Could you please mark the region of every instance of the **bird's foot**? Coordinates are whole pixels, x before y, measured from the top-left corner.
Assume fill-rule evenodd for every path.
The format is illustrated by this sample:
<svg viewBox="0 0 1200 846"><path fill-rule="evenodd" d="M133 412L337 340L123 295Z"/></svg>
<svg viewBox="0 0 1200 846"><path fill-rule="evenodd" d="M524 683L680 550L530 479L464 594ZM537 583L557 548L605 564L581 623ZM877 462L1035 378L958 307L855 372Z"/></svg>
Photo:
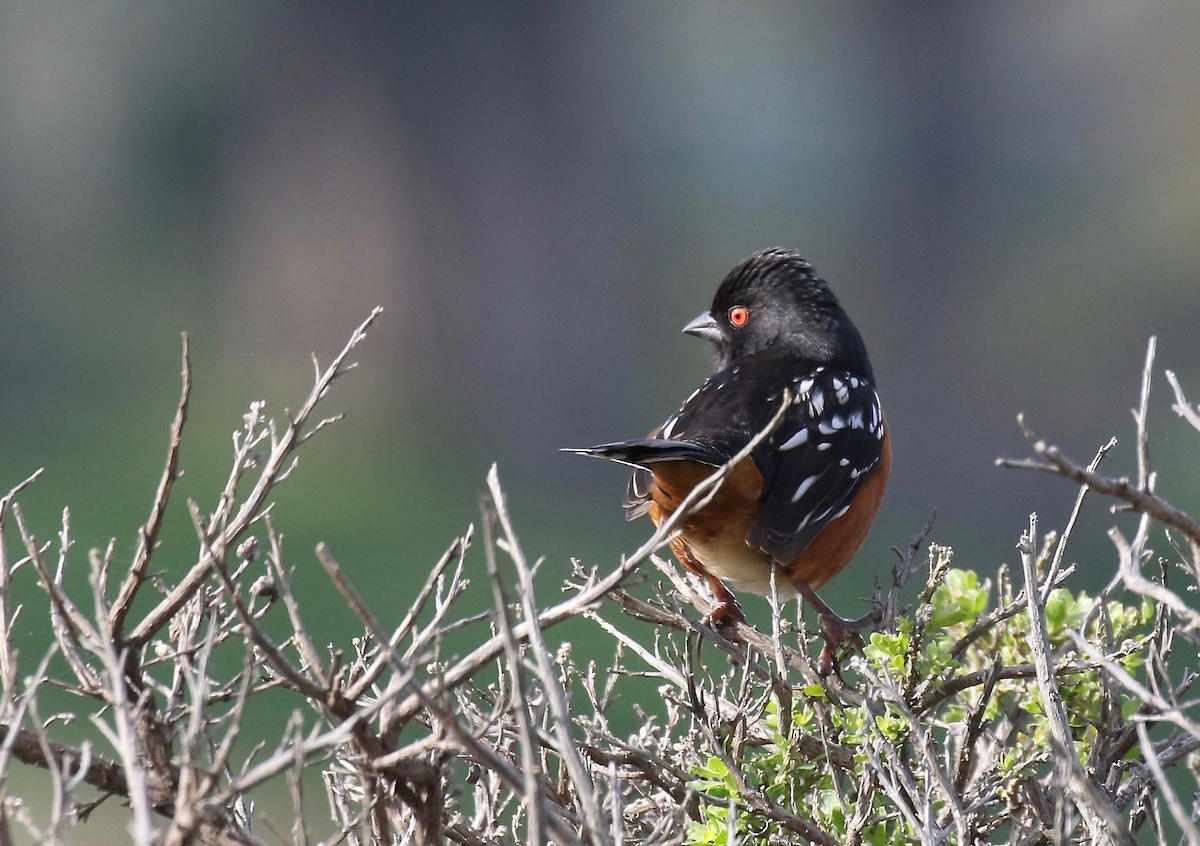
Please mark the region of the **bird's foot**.
<svg viewBox="0 0 1200 846"><path fill-rule="evenodd" d="M876 629L882 621L882 608L877 606L861 617L853 619L847 619L827 609L819 613L826 642L820 654L817 664L818 673L823 677L830 675L836 668L837 664L835 650L849 637L857 634L865 629Z"/></svg>
<svg viewBox="0 0 1200 846"><path fill-rule="evenodd" d="M816 593L812 588L803 582L799 582L795 586L807 602L813 606L817 613L822 625L826 642L817 661L817 671L824 678L837 669L836 651L848 637L856 634L864 629L877 628L882 621L883 609L877 606L861 617L853 619L844 618L832 610Z"/></svg>

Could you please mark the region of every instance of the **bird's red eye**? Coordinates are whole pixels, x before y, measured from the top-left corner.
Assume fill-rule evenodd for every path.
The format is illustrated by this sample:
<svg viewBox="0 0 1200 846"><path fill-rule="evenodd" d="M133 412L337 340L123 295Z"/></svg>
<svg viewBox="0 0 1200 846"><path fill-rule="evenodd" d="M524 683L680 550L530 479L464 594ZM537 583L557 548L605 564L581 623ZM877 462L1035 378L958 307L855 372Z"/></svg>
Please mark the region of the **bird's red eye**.
<svg viewBox="0 0 1200 846"><path fill-rule="evenodd" d="M730 322L735 328L739 328L746 324L750 316L750 312L748 308L744 306L739 305L730 308L728 312L728 317Z"/></svg>

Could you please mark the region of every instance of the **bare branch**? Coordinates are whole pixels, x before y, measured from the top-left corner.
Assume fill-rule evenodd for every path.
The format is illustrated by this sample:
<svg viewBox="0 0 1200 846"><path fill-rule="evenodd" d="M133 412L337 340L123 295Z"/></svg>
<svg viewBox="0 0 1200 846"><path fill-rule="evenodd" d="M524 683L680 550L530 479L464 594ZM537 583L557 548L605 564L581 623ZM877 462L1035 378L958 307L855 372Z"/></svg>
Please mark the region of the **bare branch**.
<svg viewBox="0 0 1200 846"><path fill-rule="evenodd" d="M1175 395L1175 403L1172 407L1173 410L1200 432L1200 414L1195 406L1188 401L1179 381L1174 372L1167 370L1165 375Z"/></svg>
<svg viewBox="0 0 1200 846"><path fill-rule="evenodd" d="M1158 789L1166 800L1172 816L1183 832L1189 846L1200 846L1200 830L1195 823L1193 814L1184 808L1156 755L1148 753L1145 757L1146 764L1153 777ZM1136 729L1142 749L1153 753L1154 745L1143 722L1136 722Z"/></svg>
<svg viewBox="0 0 1200 846"><path fill-rule="evenodd" d="M38 469L7 492L0 500L0 639L0 690L4 691L3 713L7 714L12 704L7 700L15 694L18 666L15 649L11 640L19 610L10 606L11 590L11 575L18 565L10 562L5 541L6 520L15 496L32 484L41 476L43 469ZM0 767L0 774L5 771Z"/></svg>
<svg viewBox="0 0 1200 846"><path fill-rule="evenodd" d="M1112 496L1129 504L1132 508L1182 532L1193 542L1200 543L1200 522L1157 495L1134 487L1127 478L1109 478L1090 471L1065 457L1058 448L1039 440L1032 444L1033 451L1046 462L1034 462L1026 460L997 459L996 464L1000 466L1023 469L1033 469L1062 476L1105 496Z"/></svg>
<svg viewBox="0 0 1200 846"><path fill-rule="evenodd" d="M281 674L289 686L309 698L324 702L327 691L313 682L302 672L295 668L254 617L226 569L223 559L207 550L201 556L209 563L246 629L247 639L262 651L273 668ZM206 541L201 523L202 518L195 503L188 503L202 544Z"/></svg>
<svg viewBox="0 0 1200 846"><path fill-rule="evenodd" d="M1132 411L1136 430L1136 444L1138 473L1137 482L1137 490L1150 491L1150 465L1148 427L1148 409L1156 346L1156 338L1151 336L1148 342L1147 351L1143 369L1138 407Z"/></svg>
<svg viewBox="0 0 1200 846"><path fill-rule="evenodd" d="M112 605L109 628L119 643L123 637L125 620L136 596L145 579L147 568L158 540L173 486L180 476L179 459L183 430L187 418L192 384L188 334L182 333L181 338L181 391L170 430L166 460L162 476L155 494L148 519L138 532L138 541L131 566Z"/></svg>
<svg viewBox="0 0 1200 846"><path fill-rule="evenodd" d="M502 583L495 554L495 543L492 534L492 520L486 514L483 524L484 543L489 577L495 598L497 627L504 646L507 668L510 674L513 704L509 711L515 717L520 745L520 767L522 778L523 803L528 820L530 846L543 846L546 825L543 821L544 814L556 812L543 797L540 784L542 775L536 756L537 740L533 725L534 719L526 693L521 648L513 633L507 594ZM531 636L538 631L535 623L530 628Z"/></svg>

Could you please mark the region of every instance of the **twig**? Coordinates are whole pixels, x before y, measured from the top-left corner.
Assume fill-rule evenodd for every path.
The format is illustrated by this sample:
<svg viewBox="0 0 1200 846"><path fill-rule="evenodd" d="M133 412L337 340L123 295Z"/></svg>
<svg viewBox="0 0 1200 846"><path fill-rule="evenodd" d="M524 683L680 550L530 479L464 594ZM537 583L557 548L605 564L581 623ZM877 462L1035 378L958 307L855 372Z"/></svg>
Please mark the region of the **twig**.
<svg viewBox="0 0 1200 846"><path fill-rule="evenodd" d="M507 594L502 582L496 557L491 515L486 514L483 523L484 546L489 578L495 599L497 628L504 642L505 664L511 679L513 705L510 711L515 717L520 745L523 802L528 822L530 846L543 846L545 831L543 817L545 812L553 813L541 790L541 771L536 758L537 739L533 726L534 719L526 693L521 648L514 635ZM535 623L530 628L531 638L538 631ZM489 485L494 474L494 467L489 477Z"/></svg>
<svg viewBox="0 0 1200 846"><path fill-rule="evenodd" d="M152 505L149 517L138 531L138 541L133 560L110 611L109 628L119 643L123 637L125 620L136 596L145 579L146 570L156 545L174 484L180 476L179 459L183 428L187 419L191 389L191 370L188 334L182 333L181 392L170 431L166 463Z"/></svg>
<svg viewBox="0 0 1200 846"><path fill-rule="evenodd" d="M121 657L117 655L111 643L105 642L100 650L111 689L113 727L108 726L98 716L92 718L92 722L109 741L120 756L128 787L127 794L134 815L129 830L135 842L143 846L153 846L157 832L152 822L149 784L144 763L145 759L138 743L131 703L127 699ZM98 612L102 610L103 598L97 593Z"/></svg>
<svg viewBox="0 0 1200 846"><path fill-rule="evenodd" d="M1171 409L1200 432L1200 415L1197 411L1197 407L1192 405L1187 399L1179 381L1174 372L1168 370L1164 372L1168 382L1171 386L1175 396L1175 403Z"/></svg>
<svg viewBox="0 0 1200 846"><path fill-rule="evenodd" d="M1025 578L1028 616L1030 623L1028 639L1037 676L1037 683L1048 725L1056 747L1055 761L1064 771L1067 787L1095 837L1124 844L1133 844L1134 840L1109 800L1092 783L1080 764L1052 664L1044 603L1036 569L1034 548L1037 536L1037 517L1031 514L1029 530L1018 546Z"/></svg>
<svg viewBox="0 0 1200 846"><path fill-rule="evenodd" d="M19 610L10 607L11 589L11 576L17 565L10 564L5 537L6 519L15 496L35 482L41 475L44 470L38 469L33 473L8 491L0 500L0 639L0 688L3 692L5 706L9 706L8 697L15 695L18 667L17 657L12 639ZM4 768L0 768L0 773L4 772Z"/></svg>
<svg viewBox="0 0 1200 846"><path fill-rule="evenodd" d="M405 634L411 630L450 562L457 562L460 566L471 542L472 527L468 527L466 533L461 537L454 540L431 570L401 622L388 642L392 647L396 647ZM381 673L391 662L382 651L361 676L353 681L346 694L348 699L357 700L377 681Z"/></svg>
<svg viewBox="0 0 1200 846"><path fill-rule="evenodd" d="M274 574L273 585L283 597L284 603L293 631L293 638L304 665L316 676L319 686L328 690L332 682L329 672L323 665L317 649L308 633L302 617L299 603L292 588L290 571L284 565L281 539L269 515L265 520L266 530L270 545L270 551L267 557L271 570Z"/></svg>
<svg viewBox="0 0 1200 846"><path fill-rule="evenodd" d="M78 753L75 749L50 742L44 736L44 729L36 724L38 730L34 731L18 728L26 718L27 712L36 695L36 691L45 680L49 665L57 649L57 645L51 645L41 660L34 674L27 680L24 693L18 696L15 688L4 690L6 698L12 700L6 703L8 707L5 719L11 721L10 725L0 724L0 774L7 774L11 756L22 762L47 769L63 767L66 756ZM103 779L105 770L103 761L98 761L97 778ZM121 783L125 782L121 772ZM4 786L0 781L0 789Z"/></svg>
<svg viewBox="0 0 1200 846"><path fill-rule="evenodd" d="M1090 488L1085 485L1080 487L1068 521L1056 545L1055 552L1046 576L1043 582L1043 603L1048 597L1049 592L1058 586L1059 581L1058 576L1062 563L1068 541L1072 536L1083 506ZM1114 436L1105 444L1099 448L1091 463L1087 467L1088 472L1095 473L1104 458L1117 442Z"/></svg>
<svg viewBox="0 0 1200 846"><path fill-rule="evenodd" d="M529 642L536 664L537 674L550 708L557 752L566 768L587 825L587 833L597 844L612 844L596 798L596 787L571 736L571 715L565 694L555 675L549 652L537 623L538 617L533 575L516 536L500 485L496 465L491 466L487 480L495 515L503 532L508 554L517 570L523 616L530 623ZM496 572L492 574L498 601L503 599L503 585Z"/></svg>
<svg viewBox="0 0 1200 846"><path fill-rule="evenodd" d="M1111 496L1126 502L1135 510L1148 515L1162 523L1177 529L1194 542L1200 543L1200 523L1156 494L1140 490L1133 486L1127 478L1109 478L1090 471L1065 457L1058 448L1040 440L1032 443L1032 449L1044 462L1025 460L996 459L997 466L1021 469L1031 469L1062 476L1105 496Z"/></svg>
<svg viewBox="0 0 1200 846"><path fill-rule="evenodd" d="M207 548L200 511L194 502L189 502L189 508L203 548L201 557L209 564L245 627L247 639L261 650L271 665L294 690L317 702L325 702L328 690L313 681L291 663L253 616L225 567L224 560Z"/></svg>
<svg viewBox="0 0 1200 846"><path fill-rule="evenodd" d="M1154 745L1144 723L1140 721L1135 724L1140 745L1145 754L1143 758L1159 790L1165 798L1172 816L1180 827L1189 846L1200 846L1200 829L1196 826L1193 816L1183 806L1154 751Z"/></svg>
<svg viewBox="0 0 1200 846"><path fill-rule="evenodd" d="M1150 598L1168 607L1186 623L1189 628L1200 628L1200 614L1193 609L1177 594L1159 583L1146 578L1141 572L1142 557L1141 553L1148 530L1150 515L1145 513L1139 522L1133 543L1126 540L1123 534L1115 526L1109 529L1108 534L1118 553L1120 568L1120 575L1125 585L1134 592Z"/></svg>

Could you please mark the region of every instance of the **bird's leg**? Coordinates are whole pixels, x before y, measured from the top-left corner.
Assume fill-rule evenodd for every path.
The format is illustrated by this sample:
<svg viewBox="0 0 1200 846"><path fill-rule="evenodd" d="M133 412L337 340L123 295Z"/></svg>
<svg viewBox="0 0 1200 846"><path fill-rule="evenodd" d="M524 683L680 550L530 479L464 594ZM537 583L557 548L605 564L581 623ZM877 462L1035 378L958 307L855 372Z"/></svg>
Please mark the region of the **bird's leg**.
<svg viewBox="0 0 1200 846"><path fill-rule="evenodd" d="M708 583L716 601L716 605L706 617L706 622L713 624L728 622L745 621L745 614L731 591L717 578L704 572L704 577Z"/></svg>
<svg viewBox="0 0 1200 846"><path fill-rule="evenodd" d="M878 626L882 619L882 608L876 607L862 617L850 619L838 615L828 604L824 602L808 584L799 580L795 586L804 599L814 607L822 624L826 641L825 645L818 659L817 668L820 675L827 676L834 670L836 663L834 650L843 642L848 635L856 633L865 628L872 628Z"/></svg>
<svg viewBox="0 0 1200 846"><path fill-rule="evenodd" d="M671 548L676 557L687 570L704 579L710 587L716 603L713 609L703 618L706 624L719 624L723 622L745 621L745 615L735 597L722 581L708 572L692 554L685 543L681 539L671 542Z"/></svg>

